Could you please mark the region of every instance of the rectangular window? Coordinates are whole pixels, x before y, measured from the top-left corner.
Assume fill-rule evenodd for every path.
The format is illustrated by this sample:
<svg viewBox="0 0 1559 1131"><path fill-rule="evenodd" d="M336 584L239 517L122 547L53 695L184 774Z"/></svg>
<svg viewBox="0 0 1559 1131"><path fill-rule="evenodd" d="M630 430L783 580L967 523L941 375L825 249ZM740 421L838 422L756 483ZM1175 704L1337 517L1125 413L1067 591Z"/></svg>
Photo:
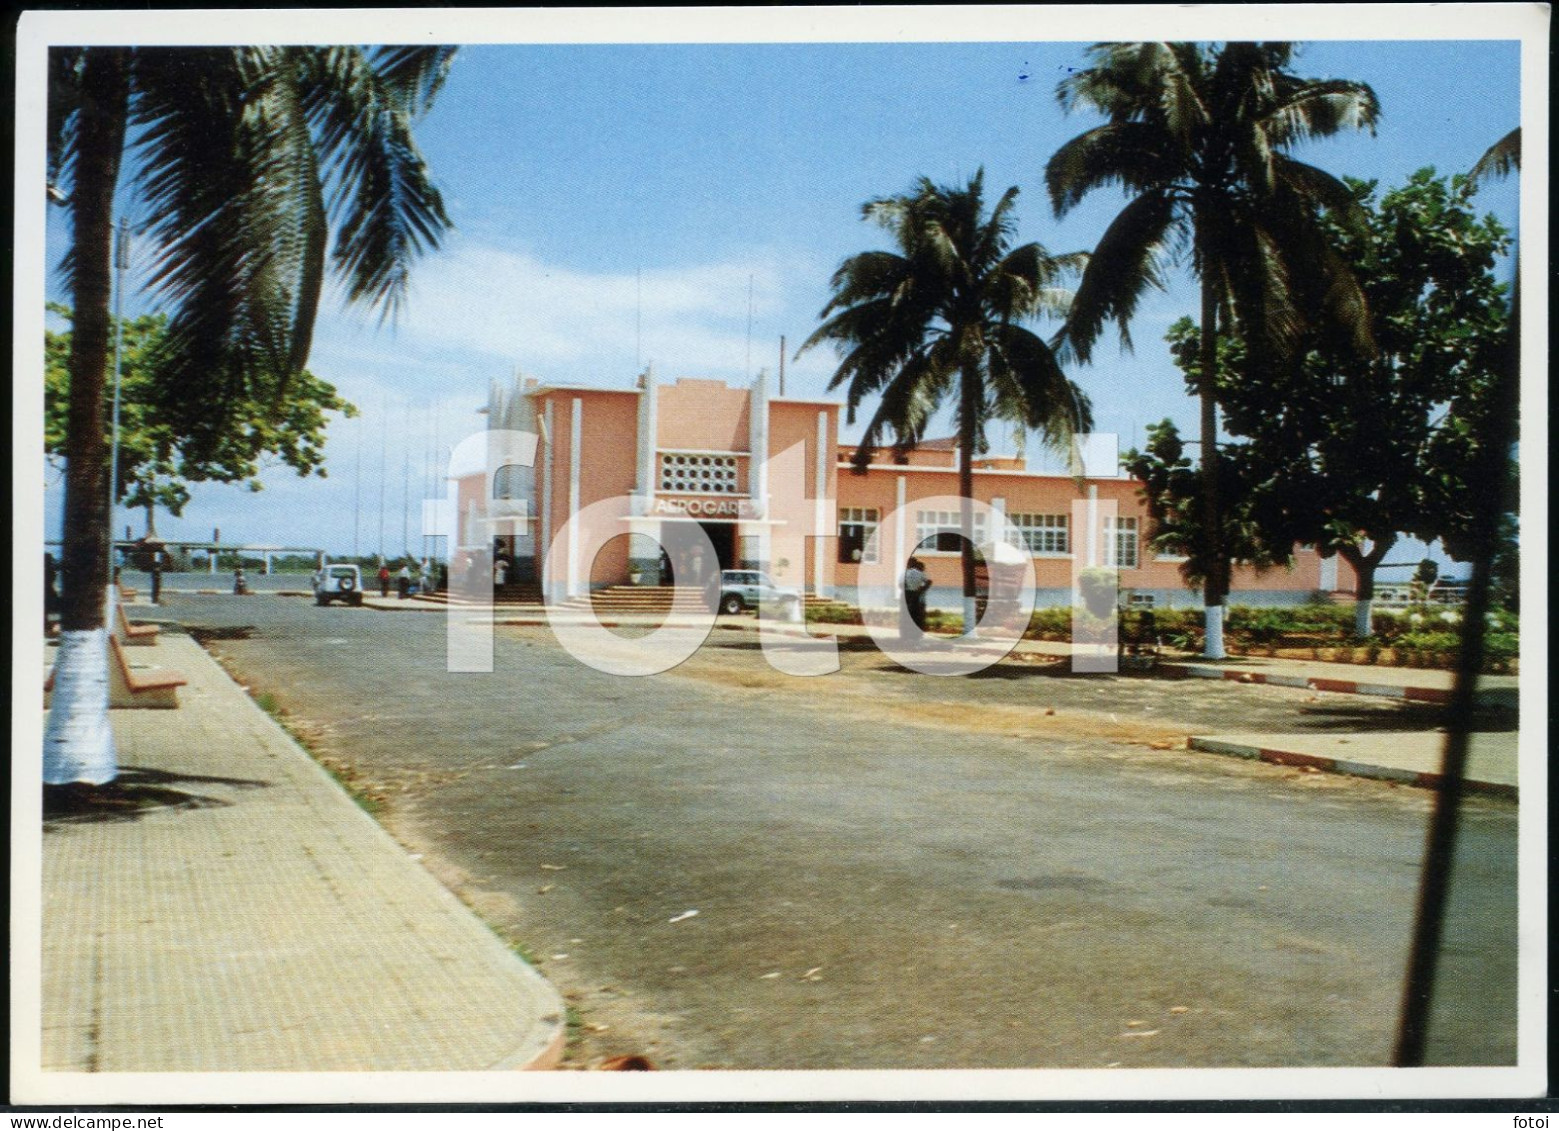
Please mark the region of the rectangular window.
<svg viewBox="0 0 1559 1131"><path fill-rule="evenodd" d="M1007 529L1007 541L1017 548L1026 550L1030 555L1065 555L1070 553L1069 516L1064 514L1009 514L1006 519Z"/></svg>
<svg viewBox="0 0 1559 1131"><path fill-rule="evenodd" d="M1113 519L1105 517L1105 565L1120 569L1135 569L1139 564L1137 517L1117 517Z"/></svg>
<svg viewBox="0 0 1559 1131"><path fill-rule="evenodd" d="M916 534L917 552L939 554L961 554L961 515L959 511L927 511L917 511ZM973 539L977 547L986 541L986 515L978 512L973 515Z"/></svg>
<svg viewBox="0 0 1559 1131"><path fill-rule="evenodd" d="M839 563L876 563L879 559L878 533L879 513L876 508L841 507L839 511L838 524Z"/></svg>

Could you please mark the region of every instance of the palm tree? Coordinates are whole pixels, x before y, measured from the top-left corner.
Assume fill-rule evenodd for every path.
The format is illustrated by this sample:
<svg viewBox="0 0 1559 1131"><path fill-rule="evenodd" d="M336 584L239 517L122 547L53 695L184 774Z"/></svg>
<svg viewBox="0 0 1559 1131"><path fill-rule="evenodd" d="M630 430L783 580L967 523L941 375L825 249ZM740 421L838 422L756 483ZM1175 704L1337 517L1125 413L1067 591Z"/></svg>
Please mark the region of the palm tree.
<svg viewBox="0 0 1559 1131"><path fill-rule="evenodd" d="M436 243L450 222L411 134L412 121L432 105L454 52L446 47L279 47L229 48L62 48L51 52L48 118L50 198L68 208L73 240L62 265L75 313L70 360L61 637L54 703L45 732L45 783L106 783L118 774L107 716L105 593L109 549L103 399L108 348L112 214L128 143L135 174L127 187L151 218L145 229L155 250L150 283L171 315L157 373L178 395L178 428L195 456L218 447L238 405L269 402L283 413L291 382L304 370L327 263L345 283L345 297L392 315L403 301L410 262Z"/></svg>
<svg viewBox="0 0 1559 1131"><path fill-rule="evenodd" d="M1345 185L1324 171L1295 160L1284 152L1300 142L1333 135L1345 128L1373 129L1379 109L1371 88L1355 81L1299 79L1288 71L1294 45L1286 43L1229 43L1221 45L1161 43L1102 43L1088 49L1092 66L1063 79L1057 94L1064 108L1092 107L1109 120L1064 144L1047 163L1046 179L1056 214L1063 215L1097 187L1118 186L1132 196L1100 240L1079 285L1062 339L1085 362L1106 321L1116 321L1129 348L1128 325L1146 289L1163 286L1165 258L1187 254L1201 288L1201 373L1215 374L1219 333L1239 334L1255 364L1288 364L1307 330L1336 334L1366 353L1372 350L1361 291L1347 266L1325 239L1317 218L1323 209L1350 218L1356 207ZM1213 382L1199 387L1204 494L1203 535L1211 568L1204 584L1207 657L1222 658L1222 605L1229 588L1227 555L1222 552L1217 466L1217 409Z"/></svg>
<svg viewBox="0 0 1559 1131"><path fill-rule="evenodd" d="M867 202L861 214L891 232L897 251L866 251L845 260L832 278L833 296L818 317L826 320L800 349L830 340L846 352L828 388L847 386L847 419L851 423L867 397L880 397L855 456L856 471L863 471L887 434L897 451L908 451L922 439L926 425L948 397L956 394L965 634L975 626L975 555L971 501L973 455L986 449L985 425L996 418L1036 431L1048 443L1060 445L1092 424L1087 399L1063 373L1048 344L1019 323L1043 311L1063 315L1069 294L1056 283L1081 268L1084 256L1052 255L1036 242L1014 248L1016 187L1008 189L987 216L981 168L964 188L946 188L921 177L908 193Z"/></svg>

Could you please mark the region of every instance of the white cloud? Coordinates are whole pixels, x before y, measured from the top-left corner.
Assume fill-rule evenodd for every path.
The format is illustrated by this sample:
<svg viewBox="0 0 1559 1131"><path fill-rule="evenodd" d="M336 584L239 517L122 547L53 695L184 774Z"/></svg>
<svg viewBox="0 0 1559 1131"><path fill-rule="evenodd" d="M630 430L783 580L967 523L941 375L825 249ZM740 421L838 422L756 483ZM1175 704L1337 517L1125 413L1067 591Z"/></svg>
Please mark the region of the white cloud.
<svg viewBox="0 0 1559 1131"><path fill-rule="evenodd" d="M746 261L633 271L592 272L549 264L529 254L470 244L456 246L419 267L406 319L398 335L418 348L439 346L504 359L548 381L626 382L633 377L637 355L672 373L703 371L739 376L746 367L749 284L752 298L754 366L771 353L766 326L784 313L786 304L779 255L766 251Z"/></svg>

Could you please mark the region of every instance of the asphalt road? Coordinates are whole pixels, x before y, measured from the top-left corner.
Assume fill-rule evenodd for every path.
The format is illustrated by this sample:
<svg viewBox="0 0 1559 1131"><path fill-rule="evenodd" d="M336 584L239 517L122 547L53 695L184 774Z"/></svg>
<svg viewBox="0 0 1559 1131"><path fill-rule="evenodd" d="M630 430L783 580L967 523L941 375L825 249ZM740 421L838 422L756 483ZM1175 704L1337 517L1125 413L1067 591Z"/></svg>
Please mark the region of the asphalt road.
<svg viewBox="0 0 1559 1131"><path fill-rule="evenodd" d="M505 936L523 945L580 1010L571 1063L642 1052L664 1068L777 1068L1369 1066L1388 1064L1431 795L1418 790L1153 747L1159 734L1225 711L1233 723L1363 725L1397 705L1320 703L1287 689L1102 677L1045 680L1025 673L939 681L894 669L875 654L847 655L844 674L805 681L775 678L743 633L719 633L695 659L665 676L620 679L584 667L556 646L546 629L499 630L494 675L446 673L442 614L316 607L301 599L170 596L159 616L218 631L208 645L256 691L271 691L313 746L359 789L379 799L388 828ZM1477 798L1468 803L1430 1059L1447 1065L1515 1062L1516 806Z"/></svg>

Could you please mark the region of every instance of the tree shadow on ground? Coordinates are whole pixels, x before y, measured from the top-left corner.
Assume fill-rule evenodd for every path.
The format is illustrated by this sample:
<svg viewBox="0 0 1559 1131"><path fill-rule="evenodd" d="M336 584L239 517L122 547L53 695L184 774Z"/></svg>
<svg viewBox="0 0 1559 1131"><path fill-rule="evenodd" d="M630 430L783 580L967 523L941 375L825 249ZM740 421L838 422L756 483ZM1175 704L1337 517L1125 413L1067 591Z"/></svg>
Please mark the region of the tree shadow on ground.
<svg viewBox="0 0 1559 1131"><path fill-rule="evenodd" d="M1441 728L1447 723L1445 709L1437 705L1409 703L1401 705L1395 710L1383 707L1370 708L1343 704L1301 707L1300 716L1304 730L1373 731L1430 730ZM1512 732L1518 730L1518 719L1515 713L1496 706L1478 708L1472 714L1472 729L1480 733Z"/></svg>
<svg viewBox="0 0 1559 1131"><path fill-rule="evenodd" d="M257 627L253 625L212 626L188 624L183 626L188 635L201 644L214 640L248 640Z"/></svg>
<svg viewBox="0 0 1559 1131"><path fill-rule="evenodd" d="M272 783L262 780L175 773L129 766L121 768L114 782L97 785L74 783L63 785L45 785L43 789L43 816L45 828L66 824L134 821L152 812L170 809L199 809L230 806L232 801L176 787L191 783L217 784L239 789L264 788Z"/></svg>
<svg viewBox="0 0 1559 1131"><path fill-rule="evenodd" d="M805 650L827 645L829 638L825 637L809 640L787 635L776 640L771 646L789 650ZM762 650L762 643L757 640L744 641L718 640L711 638L704 646L725 650L751 652ZM838 638L838 648L840 652L859 653L879 651L871 639Z"/></svg>

